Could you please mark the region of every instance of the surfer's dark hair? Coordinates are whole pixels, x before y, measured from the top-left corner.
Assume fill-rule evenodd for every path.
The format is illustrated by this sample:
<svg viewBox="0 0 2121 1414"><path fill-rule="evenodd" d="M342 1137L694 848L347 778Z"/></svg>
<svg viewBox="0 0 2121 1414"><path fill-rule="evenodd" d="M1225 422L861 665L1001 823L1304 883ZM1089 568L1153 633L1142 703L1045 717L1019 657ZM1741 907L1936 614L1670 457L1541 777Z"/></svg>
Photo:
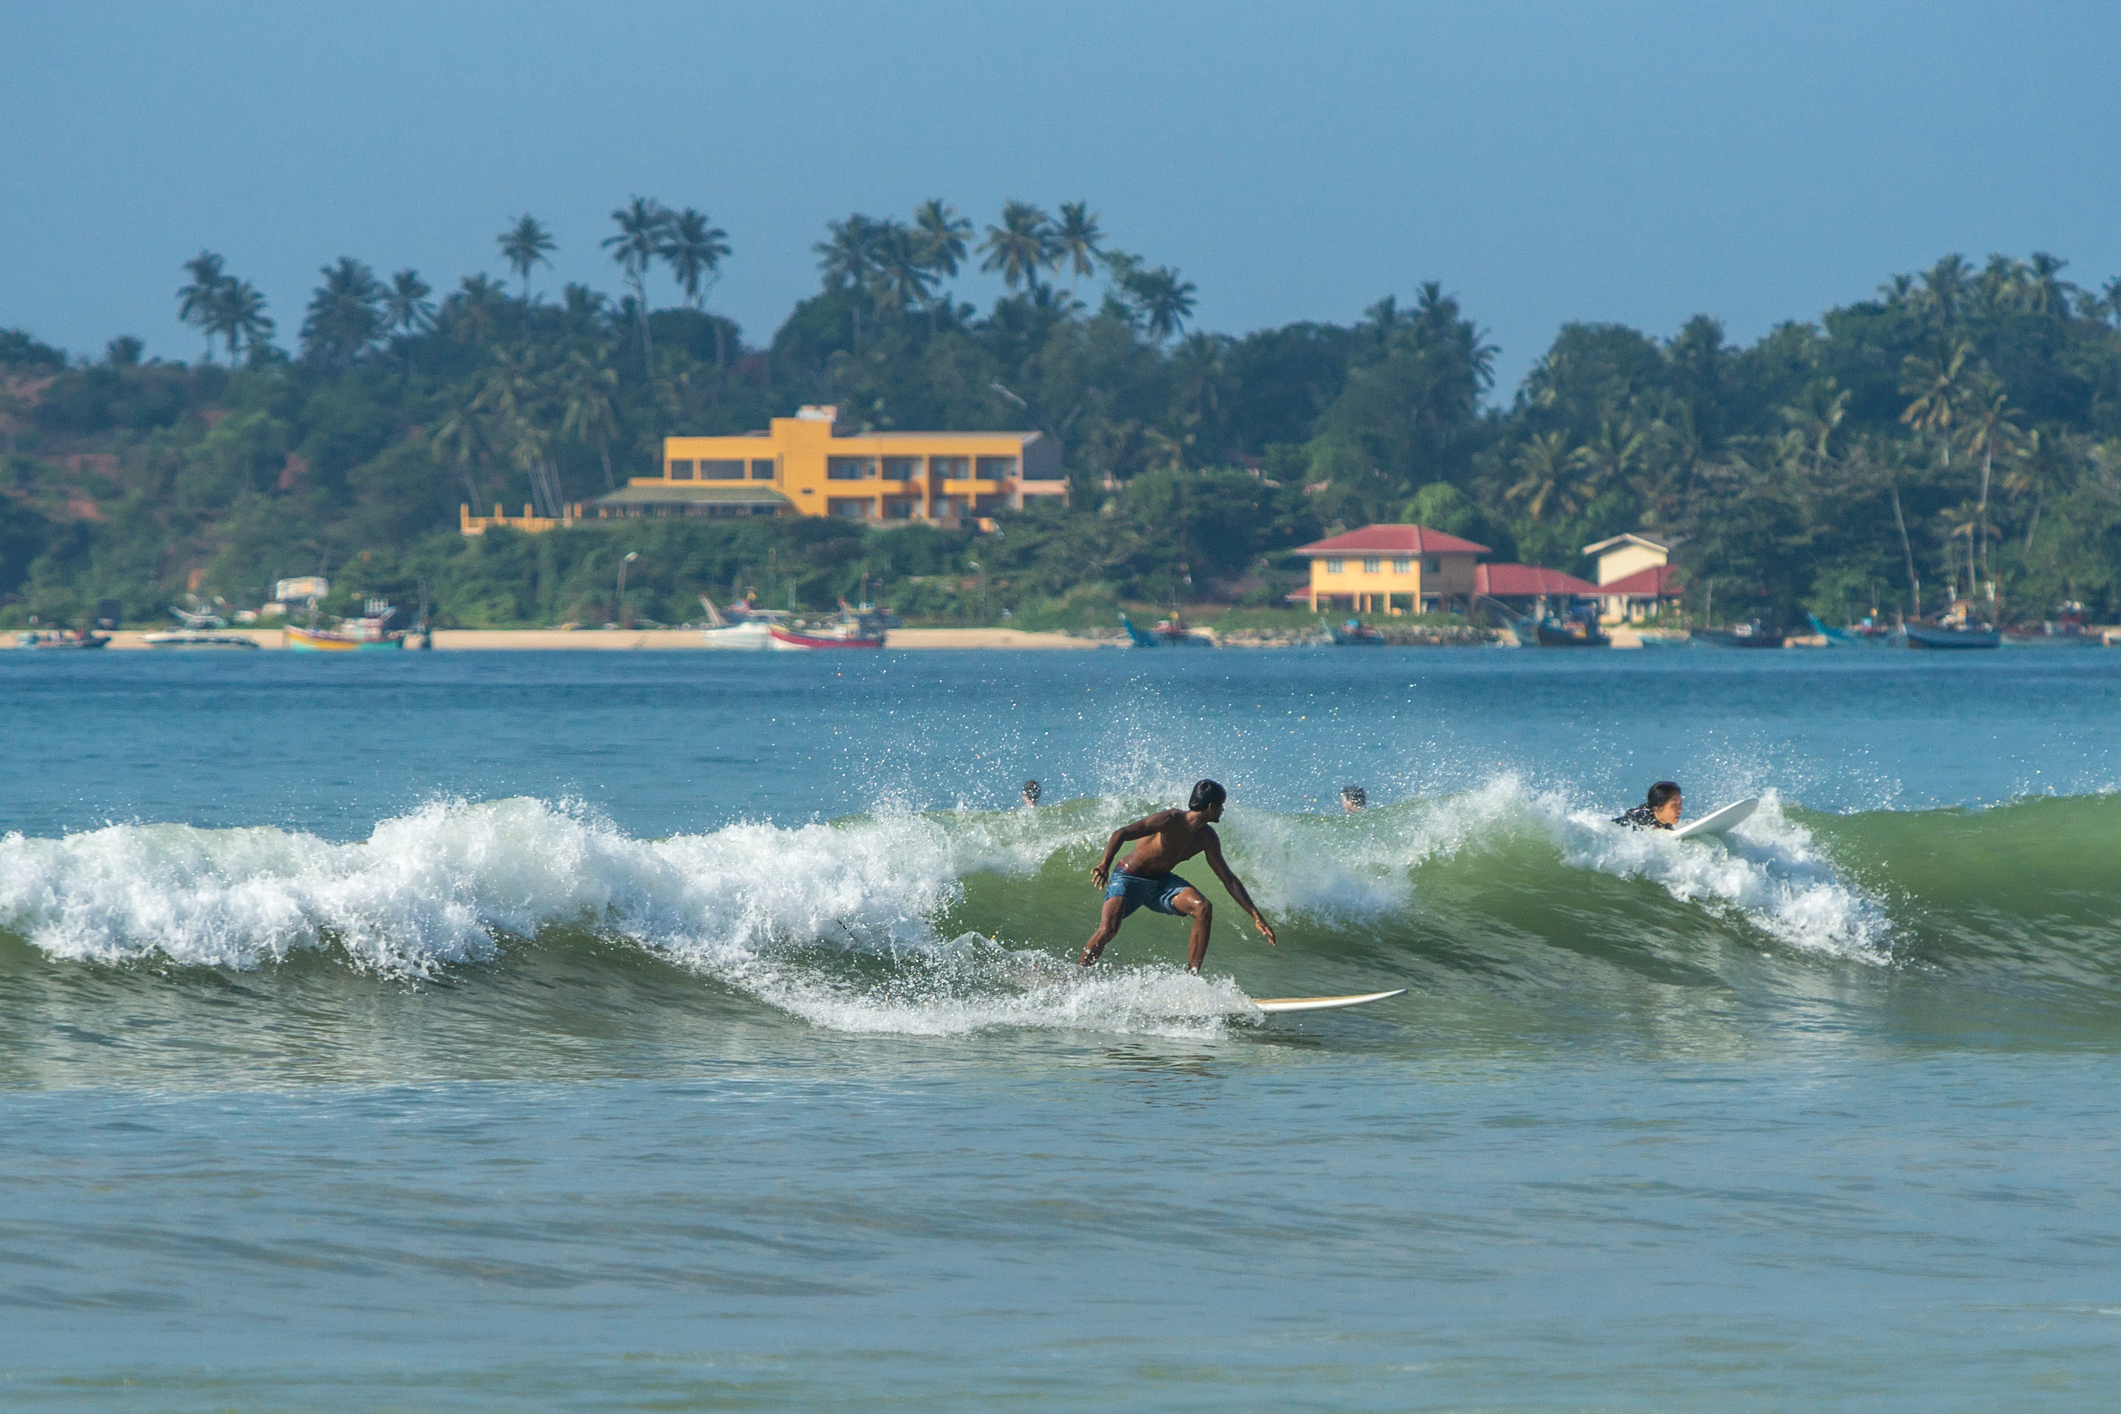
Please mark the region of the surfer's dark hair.
<svg viewBox="0 0 2121 1414"><path fill-rule="evenodd" d="M1675 782L1669 781L1659 781L1651 786L1647 794L1647 806L1653 810L1660 808L1671 800L1682 795L1681 787Z"/></svg>
<svg viewBox="0 0 2121 1414"><path fill-rule="evenodd" d="M1352 783L1342 786L1340 793L1342 799L1359 805L1367 804L1366 789L1361 785Z"/></svg>
<svg viewBox="0 0 2121 1414"><path fill-rule="evenodd" d="M1021 789L1022 795L1027 799L1035 801L1040 798L1042 792L1040 783L1034 779L1023 781Z"/></svg>
<svg viewBox="0 0 2121 1414"><path fill-rule="evenodd" d="M1201 810L1223 804L1227 797L1227 792L1221 784L1211 779L1202 779L1193 787L1189 800L1188 809L1193 810Z"/></svg>

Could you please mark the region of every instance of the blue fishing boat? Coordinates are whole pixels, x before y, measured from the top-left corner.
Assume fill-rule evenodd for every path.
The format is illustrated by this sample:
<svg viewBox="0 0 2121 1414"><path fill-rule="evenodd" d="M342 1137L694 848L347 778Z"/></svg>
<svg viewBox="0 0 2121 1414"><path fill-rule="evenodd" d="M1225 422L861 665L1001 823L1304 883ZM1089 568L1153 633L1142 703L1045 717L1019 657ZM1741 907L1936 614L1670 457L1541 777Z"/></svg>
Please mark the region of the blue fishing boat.
<svg viewBox="0 0 2121 1414"><path fill-rule="evenodd" d="M1119 621L1129 638L1128 646L1135 648L1153 648L1159 646L1158 636L1135 627L1123 611L1119 616Z"/></svg>

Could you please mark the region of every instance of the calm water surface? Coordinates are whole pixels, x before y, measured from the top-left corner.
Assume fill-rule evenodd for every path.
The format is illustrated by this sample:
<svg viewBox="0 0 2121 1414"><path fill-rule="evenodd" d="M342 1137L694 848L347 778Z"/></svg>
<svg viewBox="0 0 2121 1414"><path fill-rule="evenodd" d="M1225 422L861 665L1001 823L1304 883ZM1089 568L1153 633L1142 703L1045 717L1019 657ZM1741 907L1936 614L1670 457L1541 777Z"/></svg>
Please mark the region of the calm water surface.
<svg viewBox="0 0 2121 1414"><path fill-rule="evenodd" d="M189 656L0 654L0 713L15 749L0 838L0 1392L22 1409L994 1408L1361 1409L2087 1408L2121 1378L2120 1030L2121 654L2027 650L1956 659L1880 651L1745 654L1689 649L1582 655L1469 651L1094 654ZM1097 913L1085 874L1114 824L1175 799L1201 774L1231 786L1227 850L1282 935L1271 950L1221 903L1206 978L1182 974L1183 924L1139 913L1091 977L1069 964ZM1669 775L1695 814L1747 794L1765 804L1725 846L1626 834L1603 821ZM1409 996L1364 1011L1261 1022L1244 997L1395 987ZM1365 783L1376 810L1334 814L1342 782ZM1043 780L1047 809L1009 809L1025 777Z"/></svg>

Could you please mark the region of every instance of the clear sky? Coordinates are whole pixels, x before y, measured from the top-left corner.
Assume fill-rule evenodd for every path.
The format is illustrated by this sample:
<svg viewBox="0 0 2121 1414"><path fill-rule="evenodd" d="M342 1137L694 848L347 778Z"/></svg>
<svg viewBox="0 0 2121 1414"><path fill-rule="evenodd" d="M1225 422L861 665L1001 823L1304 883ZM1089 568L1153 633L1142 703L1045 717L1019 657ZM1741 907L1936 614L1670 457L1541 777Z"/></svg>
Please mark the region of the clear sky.
<svg viewBox="0 0 2121 1414"><path fill-rule="evenodd" d="M2114 143L2121 121L2121 7L2110 4L1819 3L1405 4L1103 3L1035 6L907 0L889 4L475 3L35 5L0 4L0 320L79 353L131 332L162 356L195 358L200 342L174 318L181 261L206 246L262 288L290 346L319 265L349 253L387 272L412 265L441 290L472 271L503 272L493 237L524 211L547 221L561 245L544 289L575 278L616 292L619 277L599 248L612 209L634 193L707 210L735 246L710 303L762 343L817 278L811 247L833 216L899 214L940 195L985 226L1006 199L1091 201L1115 245L1178 268L1199 287L1198 325L1232 333L1299 319L1352 320L1371 301L1438 279L1491 334L1507 392L1566 320L1615 320L1666 336L1695 311L1719 315L1741 339L1854 298L1945 253L2054 251L2086 285L2121 272L2121 208Z"/></svg>

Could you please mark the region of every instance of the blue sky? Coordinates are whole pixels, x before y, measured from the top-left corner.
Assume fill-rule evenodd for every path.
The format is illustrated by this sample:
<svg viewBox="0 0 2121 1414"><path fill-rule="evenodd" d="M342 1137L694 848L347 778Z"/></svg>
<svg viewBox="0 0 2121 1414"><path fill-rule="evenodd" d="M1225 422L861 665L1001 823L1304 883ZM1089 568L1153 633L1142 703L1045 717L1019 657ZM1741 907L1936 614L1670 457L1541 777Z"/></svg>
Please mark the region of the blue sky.
<svg viewBox="0 0 2121 1414"><path fill-rule="evenodd" d="M1090 200L1115 245L1178 268L1199 287L1198 325L1233 333L1298 319L1351 320L1371 301L1438 279L1491 334L1506 393L1566 320L1615 320L1667 335L1695 311L1716 314L1741 339L1867 294L1891 272L1919 269L1943 253L2054 251L2086 285L2121 272L2121 208L2112 143L2121 121L2121 6L1924 4L1088 4L1033 7L909 0L887 5L231 3L35 6L13 0L0 53L0 320L80 353L132 332L163 356L194 358L200 342L174 318L180 261L206 246L261 286L289 344L320 265L349 253L386 272L413 265L440 289L473 271L502 272L493 236L526 210L550 224L562 247L543 289L577 278L616 292L619 276L596 245L630 193L708 210L736 248L711 302L760 343L817 280L811 247L833 216L899 214L941 195L984 226L1007 200Z"/></svg>

